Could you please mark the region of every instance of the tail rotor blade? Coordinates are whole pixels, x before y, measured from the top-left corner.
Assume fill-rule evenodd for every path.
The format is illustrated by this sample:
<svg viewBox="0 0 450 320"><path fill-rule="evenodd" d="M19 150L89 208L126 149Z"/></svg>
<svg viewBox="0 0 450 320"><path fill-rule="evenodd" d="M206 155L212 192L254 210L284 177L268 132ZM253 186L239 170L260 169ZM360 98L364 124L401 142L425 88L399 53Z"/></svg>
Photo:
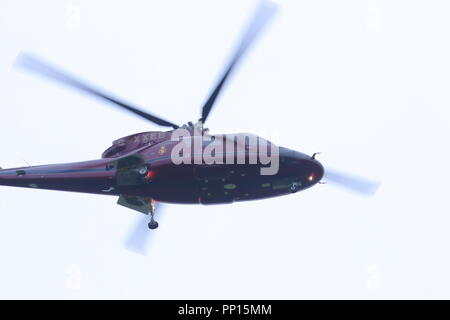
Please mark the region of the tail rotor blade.
<svg viewBox="0 0 450 320"><path fill-rule="evenodd" d="M338 186L346 189L364 196L371 196L375 194L380 185L379 182L366 179L342 173L332 170L325 170L325 181L329 182Z"/></svg>
<svg viewBox="0 0 450 320"><path fill-rule="evenodd" d="M150 215L140 214L138 212L132 227L129 231L124 241L124 247L128 250L137 253L141 255L146 255L149 253L151 245L155 235L158 233L159 229L150 230L148 227L148 224L150 220ZM157 210L155 214L155 219L159 220L161 216L160 214L166 206L160 203L157 203Z"/></svg>
<svg viewBox="0 0 450 320"><path fill-rule="evenodd" d="M143 214L139 214L136 218L133 226L126 238L124 242L124 245L127 250L143 255L147 255L149 250L150 239L154 230L150 230L147 226L148 220L149 220L148 216Z"/></svg>

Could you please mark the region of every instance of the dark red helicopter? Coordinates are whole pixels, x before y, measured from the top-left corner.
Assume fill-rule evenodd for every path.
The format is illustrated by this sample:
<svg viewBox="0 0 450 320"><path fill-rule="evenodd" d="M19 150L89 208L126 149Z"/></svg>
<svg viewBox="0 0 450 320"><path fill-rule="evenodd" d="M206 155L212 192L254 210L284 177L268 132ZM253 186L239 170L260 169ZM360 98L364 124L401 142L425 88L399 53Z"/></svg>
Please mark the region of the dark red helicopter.
<svg viewBox="0 0 450 320"><path fill-rule="evenodd" d="M160 126L172 128L167 131L153 131L135 134L116 140L102 155L101 159L82 162L24 167L0 170L0 185L32 188L79 192L118 196L118 204L146 214L150 214L149 229L158 228L158 223L154 220L155 202L189 204L220 204L260 199L291 194L308 188L320 182L324 175L324 168L315 158L315 154L311 156L282 147L276 147L276 153L270 155L278 162L276 173L267 175L261 174L261 168L267 168L267 163L256 162L251 159L253 152L261 149L260 143L255 150L250 142L258 140L266 142L263 147L271 150L274 145L263 139L247 134L227 135L210 135L207 129L203 127L224 85L239 61L252 43L276 11L276 5L267 1L262 1L224 72L203 106L201 117L196 124L190 122L180 127L176 124L139 109L87 84L28 54L20 54L16 61L16 65L95 96L148 120ZM179 144L182 139L189 141L186 146L192 145L200 139L201 151L205 151L212 142L220 142L228 147L225 151L214 154L217 161L213 163L189 161L181 164L175 164L173 160L173 151ZM377 187L376 183L327 171L327 181L335 182L364 194L373 194ZM171 136L177 130L190 133L189 137L174 141ZM195 154L190 154L187 160L194 160Z"/></svg>

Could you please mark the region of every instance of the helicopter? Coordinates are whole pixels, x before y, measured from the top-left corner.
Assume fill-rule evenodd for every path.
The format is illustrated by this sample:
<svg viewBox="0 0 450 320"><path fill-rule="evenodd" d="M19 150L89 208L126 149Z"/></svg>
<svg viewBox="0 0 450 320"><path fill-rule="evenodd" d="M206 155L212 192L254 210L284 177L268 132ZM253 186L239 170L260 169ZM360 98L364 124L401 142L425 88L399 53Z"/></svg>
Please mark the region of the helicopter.
<svg viewBox="0 0 450 320"><path fill-rule="evenodd" d="M374 194L379 183L328 170L316 159L318 153L309 155L287 148L277 146L267 140L251 134L213 135L204 126L222 90L244 55L276 13L277 5L270 1L262 0L256 9L254 15L219 79L201 108L201 118L195 123L189 121L183 125L176 124L123 101L28 53L20 53L14 65L93 96L169 130L141 132L115 140L109 148L103 152L100 159L80 162L0 169L0 185L18 187L88 193L118 197L118 204L149 216L148 228L157 229L158 223L154 217L158 203L195 204L228 204L240 201L250 201L298 193L320 183L326 174L326 182L332 182L366 195ZM263 170L276 163L276 167L271 174L263 174ZM265 155L266 161L259 161L255 155ZM226 149L221 150L215 147L227 145ZM214 159L203 158L205 153ZM197 158L199 152L203 157Z"/></svg>

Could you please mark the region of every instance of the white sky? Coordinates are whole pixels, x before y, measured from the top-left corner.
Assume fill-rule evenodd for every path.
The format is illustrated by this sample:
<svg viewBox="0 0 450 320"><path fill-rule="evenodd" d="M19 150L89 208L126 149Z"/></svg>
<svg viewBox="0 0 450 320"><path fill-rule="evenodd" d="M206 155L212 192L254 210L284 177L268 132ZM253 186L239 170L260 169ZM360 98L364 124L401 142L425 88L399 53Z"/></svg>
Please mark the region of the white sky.
<svg viewBox="0 0 450 320"><path fill-rule="evenodd" d="M383 181L375 198L362 198L324 184L294 195L268 200L220 206L168 206L159 217L160 227L153 236L150 255L146 258L123 249L123 239L138 213L116 205L117 198L78 194L0 187L0 298L450 298L449 218L448 187L450 154L447 141L450 132L450 26L448 1L374 0L316 0L304 1L282 0L279 14L237 70L207 123L212 132L253 132L284 146L310 154L321 150L320 160L326 165ZM72 91L10 68L17 53L26 49L176 123L199 119L199 109L255 5L255 0L128 1L34 1L0 0L0 166L5 167L23 166L23 158L32 165L95 159L118 137L158 127Z"/></svg>

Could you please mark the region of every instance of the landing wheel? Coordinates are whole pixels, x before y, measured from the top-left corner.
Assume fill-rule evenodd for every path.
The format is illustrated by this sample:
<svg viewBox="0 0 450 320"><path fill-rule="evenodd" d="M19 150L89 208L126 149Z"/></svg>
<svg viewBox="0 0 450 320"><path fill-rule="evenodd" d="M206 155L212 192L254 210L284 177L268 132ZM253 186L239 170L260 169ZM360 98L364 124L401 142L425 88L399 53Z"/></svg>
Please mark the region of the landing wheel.
<svg viewBox="0 0 450 320"><path fill-rule="evenodd" d="M151 230L158 228L159 225L158 222L152 219L148 224L149 229L153 229Z"/></svg>

